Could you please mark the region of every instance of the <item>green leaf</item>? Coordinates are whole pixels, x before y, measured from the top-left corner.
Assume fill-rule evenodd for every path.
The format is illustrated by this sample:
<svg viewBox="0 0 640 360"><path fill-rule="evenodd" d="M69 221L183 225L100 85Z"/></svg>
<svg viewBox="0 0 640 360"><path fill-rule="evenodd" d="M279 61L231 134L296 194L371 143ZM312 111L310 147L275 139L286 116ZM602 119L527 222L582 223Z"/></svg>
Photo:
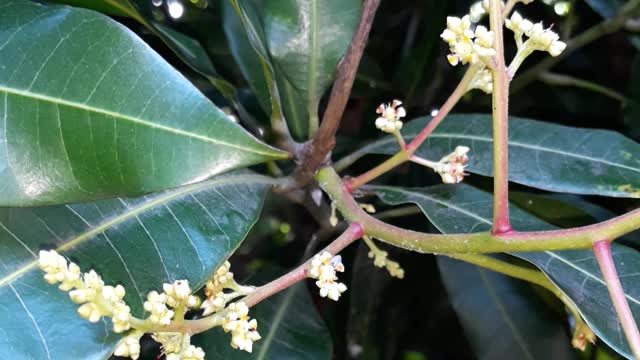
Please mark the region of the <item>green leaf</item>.
<svg viewBox="0 0 640 360"><path fill-rule="evenodd" d="M631 353L614 311L607 289L592 251L587 250L575 251L552 251L521 253L511 254L535 264L575 303L585 320L598 336L614 349L628 358L632 358ZM466 233L490 230L492 221L492 195L464 184L453 186L444 185L426 188L408 189L392 187L373 186L366 189L373 191L386 203L393 205L408 203L417 204L433 224L443 233ZM637 321L640 321L640 287L637 286L640 275L640 253L628 247L614 243L611 248L618 272L628 301ZM512 226L519 231L550 230L554 227L513 206L510 210Z"/></svg>
<svg viewBox="0 0 640 360"><path fill-rule="evenodd" d="M215 69L208 54L199 41L185 34L175 30L154 20L158 17L153 14L160 10L150 1L122 0L102 0L91 2L76 0L54 0L57 2L87 8L114 15L131 17L143 25L162 40L183 62L210 81L223 96L233 104L237 104L237 93L233 85L222 78Z"/></svg>
<svg viewBox="0 0 640 360"><path fill-rule="evenodd" d="M231 360L251 359L264 360L299 359L319 360L332 358L332 341L328 329L314 307L312 300L304 283L299 283L286 290L260 303L251 309L250 316L257 319L259 332L262 338L254 343L253 352L249 353L231 348L230 343L230 334L225 334L219 327L195 337L194 342L203 348L208 358ZM257 277L264 279L264 274Z"/></svg>
<svg viewBox="0 0 640 360"><path fill-rule="evenodd" d="M107 359L119 337L112 334L109 320L92 324L80 318L76 313L77 305L73 304L67 294L44 282L42 271L37 267L37 254L40 249L54 248L79 265L86 272L93 268L110 284L122 284L127 290L126 300L135 316L143 317L142 303L148 291L161 288L162 283L179 279L188 279L193 289L201 287L213 271L234 252L258 218L265 194L274 180L257 175L247 174L221 175L208 181L133 199L112 199L90 203L34 208L0 208L0 310L0 359Z"/></svg>
<svg viewBox="0 0 640 360"><path fill-rule="evenodd" d="M570 340L562 324L558 322L550 310L531 288L521 281L459 261L442 256L438 256L438 266L448 294L476 354L479 360L503 359L507 353L513 359L538 359L549 358L550 354L556 359L574 359L575 355L570 345Z"/></svg>
<svg viewBox="0 0 640 360"><path fill-rule="evenodd" d="M230 120L183 77L130 31L105 16L88 10L57 6L44 6L28 1L14 0L3 4L0 14L0 165L0 205L21 206L80 201L112 196L133 195L164 189L198 181L228 170L274 159L286 158L285 154L260 142Z"/></svg>
<svg viewBox="0 0 640 360"><path fill-rule="evenodd" d="M509 117L509 179L514 182L550 191L622 197L640 198L640 145L621 135L612 131L574 128L515 117ZM466 171L490 177L493 172L491 115L472 114L471 115L450 115L435 131L419 149L416 154L423 157L436 160L452 151L458 144L470 147L470 164ZM353 160L368 154L396 154L398 145L392 135L365 146L352 155ZM413 139L430 119L420 118L407 124L402 133L407 139Z"/></svg>
<svg viewBox="0 0 640 360"><path fill-rule="evenodd" d="M338 62L346 52L359 18L360 0L276 0L263 2L262 14L266 39L272 61L279 73L284 77L306 105L306 119L300 117L287 122L294 133L310 128L309 124L298 122L311 119L311 127L317 127L318 105L321 97L333 80Z"/></svg>

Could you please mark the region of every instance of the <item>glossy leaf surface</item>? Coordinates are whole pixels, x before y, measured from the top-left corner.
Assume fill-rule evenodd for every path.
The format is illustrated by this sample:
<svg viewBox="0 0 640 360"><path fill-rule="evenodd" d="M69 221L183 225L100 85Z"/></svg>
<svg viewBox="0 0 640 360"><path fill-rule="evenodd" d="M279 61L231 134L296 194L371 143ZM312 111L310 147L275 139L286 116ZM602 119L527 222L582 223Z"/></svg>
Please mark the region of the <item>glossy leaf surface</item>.
<svg viewBox="0 0 640 360"><path fill-rule="evenodd" d="M587 322L601 339L617 351L631 359L631 354L615 313L604 281L595 258L591 250L578 250L574 251L553 251L518 253L512 254L536 265L567 295L572 299ZM438 186L427 188L409 189L390 187L368 187L373 191L385 202L392 205L407 203L414 203L419 206L431 222L443 233L464 233L490 230L492 221L492 195L463 184L453 186ZM611 248L618 272L628 301L637 321L640 320L640 288L637 281L640 276L640 253L630 248L614 243ZM554 227L513 206L510 211L512 225L516 231L548 230Z"/></svg>
<svg viewBox="0 0 640 360"><path fill-rule="evenodd" d="M354 0L277 0L263 2L262 14L267 43L273 64L281 75L305 104L307 118L317 118L318 104L322 95L333 80L338 62L345 53L359 18L360 1ZM304 117L288 119L292 131L298 132L306 130L308 125L303 123Z"/></svg>
<svg viewBox="0 0 640 360"><path fill-rule="evenodd" d="M40 5L29 1L12 0L1 5L0 24L0 204L14 206L62 203L122 195L135 195L198 181L227 170L284 157L283 153L260 142L230 120L183 77L130 31L103 15L91 11L69 7Z"/></svg>
<svg viewBox="0 0 640 360"><path fill-rule="evenodd" d="M208 181L134 199L113 199L90 203L33 208L5 208L0 210L0 359L106 359L119 338L111 333L111 322L107 320L92 324L80 318L76 313L77 305L73 304L66 293L44 281L42 272L37 265L37 254L40 249L55 249L79 265L86 272L94 268L109 285L121 284L128 290L125 300L131 307L133 316L143 317L142 303L148 291L161 288L164 282L187 278L192 288L199 288L219 265L234 252L258 218L265 194L272 180L258 175L246 174L221 175Z"/></svg>
<svg viewBox="0 0 640 360"><path fill-rule="evenodd" d="M315 309L310 295L304 281L262 302L250 309L250 317L257 319L259 332L262 338L254 344L252 354L234 349L230 346L230 334L226 334L219 327L197 337L194 342L202 346L206 353L208 358L216 358L228 360L240 360L244 359L269 360L291 359L310 360L330 360L332 356L332 341L328 329ZM256 278L265 278L263 273ZM255 285L260 285L267 282L264 281ZM266 273L273 273L268 268ZM269 281L278 276L273 276Z"/></svg>
<svg viewBox="0 0 640 360"><path fill-rule="evenodd" d="M570 343L570 339L564 327L530 286L518 280L485 269L443 256L438 256L438 266L450 299L479 360L493 360L504 359L506 353L513 359L543 359L552 354L554 359L575 359Z"/></svg>
<svg viewBox="0 0 640 360"><path fill-rule="evenodd" d="M550 191L622 197L640 197L640 145L617 133L609 131L574 128L510 116L509 127L509 179L514 182ZM436 161L459 145L470 146L468 172L489 176L493 174L491 116L487 115L471 114L473 115L451 115L444 121L418 150L416 154ZM395 154L398 148L394 138L389 136L363 147L356 155L361 156L368 154ZM428 118L419 118L407 124L402 130L403 135L411 140L427 123Z"/></svg>

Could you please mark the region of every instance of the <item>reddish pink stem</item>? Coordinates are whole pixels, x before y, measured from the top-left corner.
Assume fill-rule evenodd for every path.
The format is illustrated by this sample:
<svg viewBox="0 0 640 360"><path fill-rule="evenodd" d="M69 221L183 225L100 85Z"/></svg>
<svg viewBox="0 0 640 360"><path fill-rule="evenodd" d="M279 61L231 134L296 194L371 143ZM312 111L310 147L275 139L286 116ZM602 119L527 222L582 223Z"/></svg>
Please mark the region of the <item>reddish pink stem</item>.
<svg viewBox="0 0 640 360"><path fill-rule="evenodd" d="M242 300L248 307L252 307L269 297L279 292L284 290L307 277L307 268L309 261L307 261L290 272L275 280L267 284L260 287ZM338 253L350 244L364 235L364 229L360 223L355 222L350 225L339 237L326 247L323 251L327 251L334 255Z"/></svg>
<svg viewBox="0 0 640 360"><path fill-rule="evenodd" d="M627 339L633 354L636 359L640 359L640 334L634 318L629 306L623 289L615 267L611 252L611 245L609 241L599 241L594 243L593 250L608 288L609 293Z"/></svg>

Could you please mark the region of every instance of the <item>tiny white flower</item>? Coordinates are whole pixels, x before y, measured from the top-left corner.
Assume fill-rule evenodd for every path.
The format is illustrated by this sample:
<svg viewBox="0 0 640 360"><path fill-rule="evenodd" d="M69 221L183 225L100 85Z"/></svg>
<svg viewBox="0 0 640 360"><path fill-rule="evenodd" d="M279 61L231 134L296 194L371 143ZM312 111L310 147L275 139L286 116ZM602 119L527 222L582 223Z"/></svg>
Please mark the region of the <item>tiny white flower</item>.
<svg viewBox="0 0 640 360"><path fill-rule="evenodd" d="M144 302L143 306L144 310L150 313L149 320L153 323L157 324L168 325L173 317L175 313L166 306L167 296L165 293L160 294L155 291L150 291L147 296L147 301Z"/></svg>
<svg viewBox="0 0 640 360"><path fill-rule="evenodd" d="M475 30L471 30L471 22L468 14L462 18L452 17L447 17L447 27L440 36L445 41L449 44L450 53L447 57L448 61L453 67L460 63L465 64L475 64L480 61L487 62L491 58L495 56L495 51L493 48L494 34L485 27L480 25L475 28Z"/></svg>
<svg viewBox="0 0 640 360"><path fill-rule="evenodd" d="M181 360L204 360L205 357L205 353L203 349L199 347L197 347L193 345L189 345L183 352L181 355L182 355Z"/></svg>
<svg viewBox="0 0 640 360"><path fill-rule="evenodd" d="M223 321L222 327L225 332L231 332L232 337L231 344L232 347L237 349L246 351L250 353L252 352L253 343L261 338L257 330L257 323L256 319L249 319L248 314L248 308L244 302L231 303L227 308L228 312Z"/></svg>
<svg viewBox="0 0 640 360"><path fill-rule="evenodd" d="M324 250L323 252L314 256L310 262L308 270L308 273L311 278L317 279L316 284L319 288L321 297L327 297L335 301L339 299L340 295L347 290L346 285L336 282L337 279L336 272L344 272L344 267L339 256L332 256L332 254Z"/></svg>
<svg viewBox="0 0 640 360"><path fill-rule="evenodd" d="M181 306L193 307L198 303L197 298L191 295L191 290L189 284L187 280L178 280L170 284L167 283L163 284L163 290L166 295L166 303L170 306L174 308Z"/></svg>
<svg viewBox="0 0 640 360"><path fill-rule="evenodd" d="M156 342L160 343L163 352L166 354L168 359L168 354L179 354L181 350L183 342L183 334L179 333L155 333L151 336Z"/></svg>
<svg viewBox="0 0 640 360"><path fill-rule="evenodd" d="M114 354L115 356L124 357L129 357L134 360L139 359L140 351L139 336L133 336L128 336L122 339L115 349Z"/></svg>
<svg viewBox="0 0 640 360"><path fill-rule="evenodd" d="M406 110L401 106L402 102L398 100L393 100L391 104L380 104L375 113L380 114L380 115L375 122L376 127L381 130L388 133L393 133L400 130L402 128L403 124L400 119L406 116Z"/></svg>

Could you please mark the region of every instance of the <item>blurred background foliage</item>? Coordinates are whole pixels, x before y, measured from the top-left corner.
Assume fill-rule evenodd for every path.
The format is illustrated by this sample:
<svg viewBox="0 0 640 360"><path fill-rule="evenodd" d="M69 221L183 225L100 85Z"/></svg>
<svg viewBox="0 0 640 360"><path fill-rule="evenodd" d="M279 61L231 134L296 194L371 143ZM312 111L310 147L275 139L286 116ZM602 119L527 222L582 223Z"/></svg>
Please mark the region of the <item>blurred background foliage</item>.
<svg viewBox="0 0 640 360"><path fill-rule="evenodd" d="M313 287L309 292L331 338L332 345L305 355L311 359L415 360L540 358L540 354L554 354L554 359L614 359L618 357L601 342L581 353L570 348L572 321L555 298L533 286L447 259L413 254L385 247L407 270L404 280L392 280L385 271L374 268L362 243L349 247L342 256L348 270L344 277L349 290L340 302L320 301ZM395 98L404 100L409 119L434 113L460 79L463 67L451 67L446 60L446 44L439 39L447 15L464 15L472 4L464 0L382 0L340 131L334 160L379 135L373 124L377 105ZM613 130L640 141L640 19L631 19L619 29L583 47L553 67L553 74L515 81L510 103L511 114L570 126ZM111 15L141 36L150 45L220 106L227 106L230 111L247 111L242 124L255 134L269 138L269 115L264 111L234 57L230 42L229 15L227 0L61 0L68 4L93 8ZM290 269L338 233L327 225L328 204L315 205L313 192L293 203L283 195L270 195L261 219L231 261L239 279L249 277L267 267ZM551 196L542 191L514 185L512 200L526 210L558 226L579 226L625 211L633 205L632 200L579 196ZM527 17L553 27L564 40L614 16L624 0L538 0L527 7ZM439 181L428 169L404 166L385 176L384 182L404 186L422 186ZM434 230L412 205L388 213L382 204L376 203L380 216L397 225L420 230ZM490 97L478 92L471 92L455 108L454 113L490 112ZM348 172L358 174L383 157L369 156L357 162ZM475 175L464 181L482 189L490 189L490 179ZM216 353L208 351L208 358L261 358L256 355ZM536 53L525 62L521 75L548 55ZM149 339L147 359L156 359L157 349ZM566 86L566 76L583 80L582 86ZM475 332L473 322L482 322L487 331ZM637 234L631 234L625 241L637 247ZM515 53L512 42L508 42L507 55ZM254 0L258 8L272 0ZM311 281L296 291L305 292ZM320 102L321 112L327 95ZM272 306L275 299L262 306Z"/></svg>

